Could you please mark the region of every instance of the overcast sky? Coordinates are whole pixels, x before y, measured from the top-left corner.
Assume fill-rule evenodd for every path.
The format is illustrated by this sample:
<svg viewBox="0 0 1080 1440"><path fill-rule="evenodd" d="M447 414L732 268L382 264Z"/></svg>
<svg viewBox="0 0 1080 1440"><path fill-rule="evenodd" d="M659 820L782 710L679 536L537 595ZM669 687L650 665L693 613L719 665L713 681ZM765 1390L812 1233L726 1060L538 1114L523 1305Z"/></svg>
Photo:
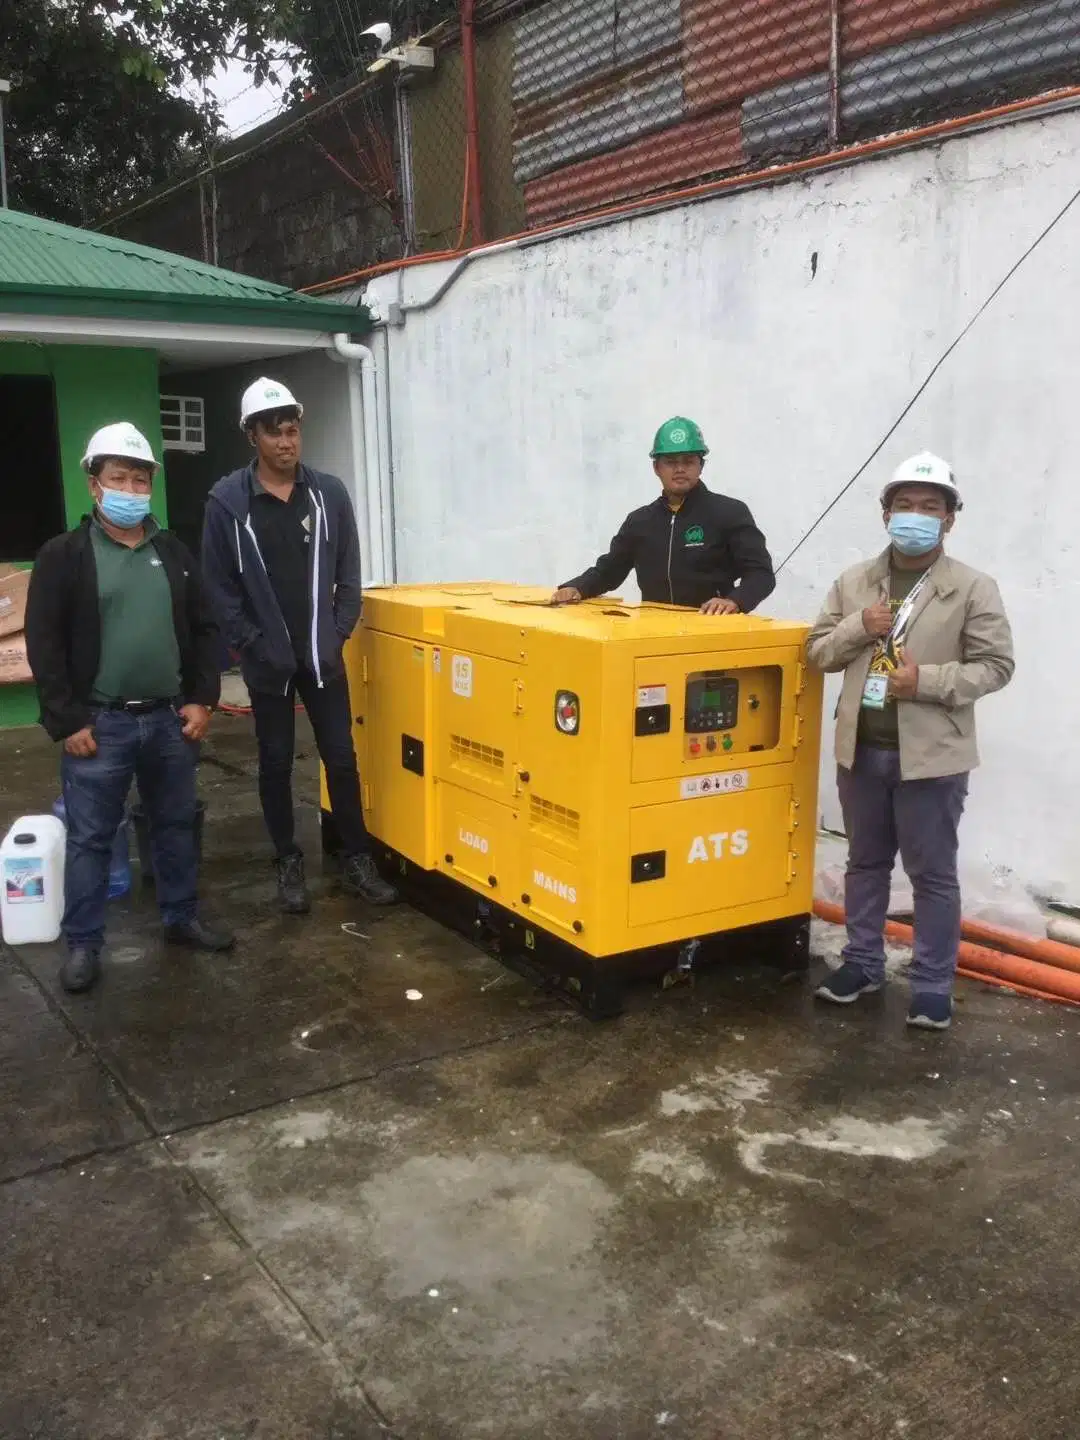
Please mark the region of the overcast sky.
<svg viewBox="0 0 1080 1440"><path fill-rule="evenodd" d="M251 78L239 62L230 61L208 87L218 100L229 132L234 136L268 121L282 110L282 89L292 77L287 66L278 66L278 72L282 80L282 86L267 84L255 89Z"/></svg>

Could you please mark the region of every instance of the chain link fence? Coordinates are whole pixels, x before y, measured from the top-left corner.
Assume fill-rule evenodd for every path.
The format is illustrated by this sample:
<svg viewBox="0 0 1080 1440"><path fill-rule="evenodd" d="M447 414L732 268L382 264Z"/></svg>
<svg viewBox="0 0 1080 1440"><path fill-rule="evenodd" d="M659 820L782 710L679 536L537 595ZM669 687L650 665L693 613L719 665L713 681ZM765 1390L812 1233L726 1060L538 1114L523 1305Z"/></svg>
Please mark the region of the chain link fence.
<svg viewBox="0 0 1080 1440"><path fill-rule="evenodd" d="M493 240L650 196L820 156L900 131L912 130L1080 84L1080 0L729 0L478 0L475 17L475 143L480 215L469 206L468 27L448 21L423 39L437 50L435 70L404 79L399 162L412 225L411 248L421 251L453 250L482 239Z"/></svg>

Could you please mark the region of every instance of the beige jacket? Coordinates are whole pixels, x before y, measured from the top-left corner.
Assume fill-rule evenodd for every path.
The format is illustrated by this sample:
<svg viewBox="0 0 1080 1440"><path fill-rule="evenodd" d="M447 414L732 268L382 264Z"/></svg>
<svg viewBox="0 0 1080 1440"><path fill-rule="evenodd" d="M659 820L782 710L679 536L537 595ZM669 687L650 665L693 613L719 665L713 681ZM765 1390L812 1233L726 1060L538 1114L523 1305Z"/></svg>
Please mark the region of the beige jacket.
<svg viewBox="0 0 1080 1440"><path fill-rule="evenodd" d="M1007 685L1014 672L1012 635L997 585L991 578L945 555L932 566L930 578L918 598L902 644L920 669L916 700L897 702L902 777L906 780L932 778L966 772L979 764L975 732L974 701ZM835 752L838 764L849 769L854 761L861 699L875 644L863 626L862 611L888 596L889 550L846 571L832 587L808 642L809 663L826 672L844 672L843 687L836 714Z"/></svg>

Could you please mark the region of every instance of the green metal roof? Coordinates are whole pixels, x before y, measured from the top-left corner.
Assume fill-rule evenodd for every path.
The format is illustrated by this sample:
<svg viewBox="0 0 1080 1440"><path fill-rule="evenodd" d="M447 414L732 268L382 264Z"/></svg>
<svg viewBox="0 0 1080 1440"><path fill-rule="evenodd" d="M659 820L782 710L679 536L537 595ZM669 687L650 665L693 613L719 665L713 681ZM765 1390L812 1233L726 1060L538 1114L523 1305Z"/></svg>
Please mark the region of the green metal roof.
<svg viewBox="0 0 1080 1440"><path fill-rule="evenodd" d="M200 323L268 326L319 331L368 330L367 311L305 296L281 286L111 236L66 226L12 210L0 210L0 312Z"/></svg>

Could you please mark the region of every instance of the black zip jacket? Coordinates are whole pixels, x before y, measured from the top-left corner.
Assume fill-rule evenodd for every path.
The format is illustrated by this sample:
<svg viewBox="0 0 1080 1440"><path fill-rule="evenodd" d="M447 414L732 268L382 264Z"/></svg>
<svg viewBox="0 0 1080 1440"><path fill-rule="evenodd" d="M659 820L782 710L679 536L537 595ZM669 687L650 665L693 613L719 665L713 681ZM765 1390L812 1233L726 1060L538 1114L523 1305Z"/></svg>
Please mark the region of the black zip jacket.
<svg viewBox="0 0 1080 1440"><path fill-rule="evenodd" d="M210 492L204 513L202 560L205 583L228 644L239 654L242 674L250 691L276 694L287 693L297 668L297 657L284 617L267 572L250 516L254 465L221 478ZM302 471L308 494L311 542L309 547L310 627L304 659L320 686L343 672L342 646L359 621L362 604L359 537L351 501L341 479L303 466Z"/></svg>
<svg viewBox="0 0 1080 1440"><path fill-rule="evenodd" d="M94 708L90 699L100 663L100 619L96 565L87 515L76 529L51 539L39 551L30 580L25 627L28 659L38 692L41 709L40 721L51 738L60 741L91 724ZM205 601L196 561L183 543L168 531L159 531L152 542L165 570L172 596L174 630L180 654L183 702L214 708L220 697L219 632Z"/></svg>
<svg viewBox="0 0 1080 1440"><path fill-rule="evenodd" d="M776 584L771 558L749 508L741 501L709 491L700 481L686 496L678 512L671 511L663 497L629 514L608 549L588 571L563 584L576 588L586 600L616 589L634 569L643 601L698 608L713 597L731 598L745 614L751 612L771 594Z"/></svg>

